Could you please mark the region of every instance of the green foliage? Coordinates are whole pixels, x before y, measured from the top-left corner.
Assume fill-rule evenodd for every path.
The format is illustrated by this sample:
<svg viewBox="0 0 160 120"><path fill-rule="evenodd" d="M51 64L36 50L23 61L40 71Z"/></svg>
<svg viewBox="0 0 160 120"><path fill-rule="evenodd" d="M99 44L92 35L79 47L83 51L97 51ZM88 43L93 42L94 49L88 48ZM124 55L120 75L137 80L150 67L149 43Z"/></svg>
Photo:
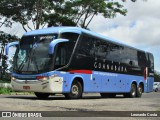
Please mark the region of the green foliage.
<svg viewBox="0 0 160 120"><path fill-rule="evenodd" d="M83 28L87 28L90 23L95 16L101 14L103 17L108 18L113 18L115 17L117 13L124 15L126 15L127 10L122 8L124 7L123 6L117 2L114 2L102 0L74 0L66 1L62 0L62 1L57 4L59 5L55 4L58 2L53 2L53 7L55 11L54 13L48 15L48 17L46 21L49 23L49 26L57 26L61 25L80 26Z"/></svg>
<svg viewBox="0 0 160 120"><path fill-rule="evenodd" d="M159 75L156 71L154 74L154 81L156 82L160 82L160 73Z"/></svg>
<svg viewBox="0 0 160 120"><path fill-rule="evenodd" d="M12 90L11 88L2 88L4 87L0 88L0 94L11 94Z"/></svg>
<svg viewBox="0 0 160 120"><path fill-rule="evenodd" d="M32 28L33 27L29 26L29 21L32 21L33 24L31 25L35 28L34 29L39 29L41 25L43 25L45 24L44 17L45 12L48 12L49 14L49 5L50 7L48 0L1 0L0 3L0 15L4 17L12 20L13 21L21 23L24 30L27 31L27 28L31 30L32 30Z"/></svg>
<svg viewBox="0 0 160 120"><path fill-rule="evenodd" d="M0 31L0 49L1 47L0 52L0 60L1 64L0 69L0 79L3 79L4 76L4 79L7 75L6 71L8 66L7 63L7 57L4 53L6 44L9 42L16 41L14 40L18 41L19 39L17 36L8 34L3 32L4 31Z"/></svg>
<svg viewBox="0 0 160 120"><path fill-rule="evenodd" d="M11 25L13 21L18 22L22 24L24 30L27 31L28 29L32 30L34 29L38 29L41 27L43 27L48 24L48 26L80 26L84 28L87 28L89 24L95 16L100 14L106 18L114 18L118 13L122 15L126 15L127 10L122 8L124 7L118 2L115 2L111 0L105 1L107 0L1 0L0 3L0 13L1 19L5 17L3 24L7 23L7 21L11 21L8 23L9 27ZM29 22L33 24L29 24L29 23Z"/></svg>

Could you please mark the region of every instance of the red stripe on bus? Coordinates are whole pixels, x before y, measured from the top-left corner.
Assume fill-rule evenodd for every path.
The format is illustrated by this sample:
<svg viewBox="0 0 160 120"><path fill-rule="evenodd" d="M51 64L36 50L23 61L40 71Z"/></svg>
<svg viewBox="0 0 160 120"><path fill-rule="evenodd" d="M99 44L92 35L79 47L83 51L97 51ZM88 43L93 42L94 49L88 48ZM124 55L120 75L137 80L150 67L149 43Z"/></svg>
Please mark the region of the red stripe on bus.
<svg viewBox="0 0 160 120"><path fill-rule="evenodd" d="M92 70L71 70L68 72L73 73L77 73L88 74L92 74Z"/></svg>

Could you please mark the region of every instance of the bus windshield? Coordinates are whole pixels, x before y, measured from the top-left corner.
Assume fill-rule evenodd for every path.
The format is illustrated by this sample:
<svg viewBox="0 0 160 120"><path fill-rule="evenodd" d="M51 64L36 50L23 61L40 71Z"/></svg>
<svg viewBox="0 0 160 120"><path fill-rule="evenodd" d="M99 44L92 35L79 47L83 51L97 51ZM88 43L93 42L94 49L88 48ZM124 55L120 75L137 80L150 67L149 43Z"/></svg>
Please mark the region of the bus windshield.
<svg viewBox="0 0 160 120"><path fill-rule="evenodd" d="M56 34L52 35L54 34L50 35L44 35L26 36L22 37L22 39L18 48L15 55L14 60L14 70L12 71L19 73L26 74L41 73L46 72L51 70L53 65L52 58L53 58L52 56L48 54L49 45L52 40L57 38L57 36Z"/></svg>
<svg viewBox="0 0 160 120"><path fill-rule="evenodd" d="M49 54L49 44L55 39L57 39L58 34L41 35L25 36L21 38L20 44L18 48L14 57L14 62L13 71L20 74L37 74L47 72L54 70L59 69L68 64L76 42L78 38L79 34L73 33L62 33L60 37L61 38L67 39L70 41L66 43L60 43L56 45L54 54L53 55Z"/></svg>

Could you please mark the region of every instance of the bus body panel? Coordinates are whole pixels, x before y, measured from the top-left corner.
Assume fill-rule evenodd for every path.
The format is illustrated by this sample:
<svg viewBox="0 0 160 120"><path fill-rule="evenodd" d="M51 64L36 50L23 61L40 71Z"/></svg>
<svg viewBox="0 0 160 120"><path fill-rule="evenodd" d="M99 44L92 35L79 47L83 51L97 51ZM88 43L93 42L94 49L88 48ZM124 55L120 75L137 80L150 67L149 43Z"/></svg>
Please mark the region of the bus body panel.
<svg viewBox="0 0 160 120"><path fill-rule="evenodd" d="M13 90L18 91L26 91L50 93L66 93L70 92L71 86L74 80L77 80L77 78L81 78L83 81L84 85L83 92L89 93L90 92L94 93L92 92L107 93L126 93L130 92L131 85L133 82L137 82L137 88L139 84L142 83L144 84L144 92L151 92L151 88L153 91L153 87L149 86L147 80L144 80L144 78L140 76L128 75L126 75L122 74L105 72L93 71L93 74L88 74L72 73L68 72L54 71L56 72L51 72L43 74L35 75L25 75L13 74L13 76L17 79L11 81ZM37 81L36 76L46 76L50 78L47 80L38 80ZM28 80L23 80L20 78L22 77L26 79L28 76ZM149 84L152 84L153 80L154 79L152 79ZM27 87L27 86L29 86L28 90Z"/></svg>

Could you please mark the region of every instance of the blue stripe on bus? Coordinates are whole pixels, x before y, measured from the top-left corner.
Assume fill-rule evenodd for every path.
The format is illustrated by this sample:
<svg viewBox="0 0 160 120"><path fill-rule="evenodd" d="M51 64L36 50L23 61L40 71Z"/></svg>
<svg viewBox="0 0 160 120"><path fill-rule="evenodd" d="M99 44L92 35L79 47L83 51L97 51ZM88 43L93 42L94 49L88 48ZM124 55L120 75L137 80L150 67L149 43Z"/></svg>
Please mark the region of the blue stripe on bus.
<svg viewBox="0 0 160 120"><path fill-rule="evenodd" d="M148 80L146 81L143 76L127 75L126 74L112 73L106 72L92 71L92 74L84 74L78 73L70 74L70 72L54 71L50 72L44 73L43 74L31 75L21 75L13 73L13 76L18 76L19 78L23 77L24 78L30 78L38 76L51 76L56 74L59 77L63 77L63 82L64 80L63 86L63 90L62 90L65 94L65 92L69 92L73 81L74 80L77 78L81 78L83 80L84 86L84 92L102 92L121 93L125 93L130 91L131 85L133 82L137 82L137 87L141 81L144 85L144 92L150 92L153 90L153 86L154 78L152 77L148 77Z"/></svg>

